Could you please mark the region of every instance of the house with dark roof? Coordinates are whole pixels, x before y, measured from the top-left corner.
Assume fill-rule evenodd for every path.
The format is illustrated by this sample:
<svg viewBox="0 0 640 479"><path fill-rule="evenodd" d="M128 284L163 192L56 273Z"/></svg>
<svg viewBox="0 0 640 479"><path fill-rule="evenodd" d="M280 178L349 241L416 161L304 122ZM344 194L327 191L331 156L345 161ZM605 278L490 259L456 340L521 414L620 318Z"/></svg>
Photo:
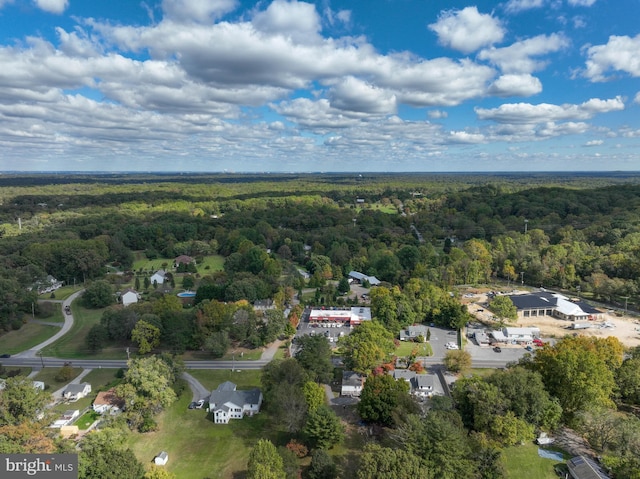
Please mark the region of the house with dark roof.
<svg viewBox="0 0 640 479"><path fill-rule="evenodd" d="M567 465L571 479L611 479L600 467L596 462L589 458L584 456L577 456L567 461Z"/></svg>
<svg viewBox="0 0 640 479"><path fill-rule="evenodd" d="M181 255L177 257L176 257L174 261L174 266L177 267L181 265L182 264L189 265L187 264L195 263L195 259L187 255Z"/></svg>
<svg viewBox="0 0 640 479"><path fill-rule="evenodd" d="M93 403L92 407L94 411L100 414L109 413L113 415L117 414L123 410L124 406L124 400L116 395L115 389L112 388L107 391L102 391L98 393Z"/></svg>
<svg viewBox="0 0 640 479"><path fill-rule="evenodd" d="M214 424L228 424L231 419L241 419L246 415L251 416L259 412L263 399L260 389L256 388L248 390L237 390L235 384L229 381L225 381L218 386L215 390L211 392L209 403L209 410L212 412Z"/></svg>

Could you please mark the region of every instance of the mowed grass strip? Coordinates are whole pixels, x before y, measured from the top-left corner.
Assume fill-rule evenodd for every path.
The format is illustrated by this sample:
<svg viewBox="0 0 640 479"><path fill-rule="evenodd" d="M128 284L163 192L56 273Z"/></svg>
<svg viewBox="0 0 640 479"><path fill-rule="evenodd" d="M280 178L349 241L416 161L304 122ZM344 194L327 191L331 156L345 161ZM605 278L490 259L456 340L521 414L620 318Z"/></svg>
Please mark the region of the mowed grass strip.
<svg viewBox="0 0 640 479"><path fill-rule="evenodd" d="M14 354L31 348L41 343L60 331L60 328L56 326L33 323L27 323L20 328L20 330L15 331L11 331L0 336L0 354Z"/></svg>
<svg viewBox="0 0 640 479"><path fill-rule="evenodd" d="M129 443L137 458L144 464L149 464L160 451L167 451L169 458L166 469L181 479L202 479L203 477L229 479L237 478L241 472L246 470L249 453L254 444L269 430L267 416L261 413L254 416L232 421L226 425L216 425L209 419L205 410L189 410L188 406L192 395L188 392L182 395L180 399L157 417L159 430L151 433L131 433Z"/></svg>
<svg viewBox="0 0 640 479"><path fill-rule="evenodd" d="M83 286L80 284L76 285L72 285L64 286L58 289L53 292L55 298L51 298L51 293L44 293L39 295L39 299L43 299L46 300L50 299L61 300L65 300L72 294L83 288Z"/></svg>
<svg viewBox="0 0 640 479"><path fill-rule="evenodd" d="M525 477L528 479L556 479L557 477L554 471L554 465L561 462L550 459L543 458L538 455L538 446L532 443L529 443L524 445L505 448L502 455L502 459L507 473L506 477L516 479Z"/></svg>

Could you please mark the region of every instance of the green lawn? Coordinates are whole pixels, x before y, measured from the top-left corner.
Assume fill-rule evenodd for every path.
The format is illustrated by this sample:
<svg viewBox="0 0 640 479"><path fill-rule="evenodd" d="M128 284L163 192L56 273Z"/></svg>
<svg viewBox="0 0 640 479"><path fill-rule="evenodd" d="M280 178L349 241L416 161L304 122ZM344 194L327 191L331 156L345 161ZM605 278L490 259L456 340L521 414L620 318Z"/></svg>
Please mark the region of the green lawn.
<svg viewBox="0 0 640 479"><path fill-rule="evenodd" d="M173 264L174 258L159 258L152 260L146 258L143 253L137 253L131 270L138 272L142 268L143 271L152 272L162 269L164 263L168 270L173 271ZM197 265L197 269L200 274L205 274L209 272L219 271L223 269L224 263L224 257L217 255L211 255L205 257L203 261Z"/></svg>
<svg viewBox="0 0 640 479"><path fill-rule="evenodd" d="M121 381L117 376L119 369L113 369L102 368L98 369L93 369L90 373L85 376L84 381L90 383L92 386L92 391L96 393L99 391L105 391L114 386Z"/></svg>
<svg viewBox="0 0 640 479"><path fill-rule="evenodd" d="M91 410L86 413L82 416L74 423L80 430L84 430L88 429L90 425L101 417L97 412Z"/></svg>
<svg viewBox="0 0 640 479"><path fill-rule="evenodd" d="M254 387L260 387L261 383L260 378L261 374L261 370L244 370L240 371L220 370L201 370L188 370L187 372L200 381L203 386L208 389L213 390L220 384L225 381L230 381L236 384L239 389L248 389Z"/></svg>
<svg viewBox="0 0 640 479"><path fill-rule="evenodd" d="M73 307L74 324L70 332L51 345L46 348L42 353L46 356L69 358L114 359L127 359L126 346L108 347L104 348L101 352L95 354L88 350L85 344L85 339L87 334L93 325L98 324L104 310L102 309L87 309L75 303Z"/></svg>
<svg viewBox="0 0 640 479"><path fill-rule="evenodd" d="M521 446L515 446L504 449L502 456L508 478L519 479L525 477L528 479L557 479L553 469L554 465L560 463L554 460L543 458L538 455L538 446L532 443Z"/></svg>
<svg viewBox="0 0 640 479"><path fill-rule="evenodd" d="M405 357L410 355L414 348L417 348L418 356L429 356L433 354L431 346L429 343L417 343L410 341L401 341L399 346L395 350L394 354L399 357Z"/></svg>
<svg viewBox="0 0 640 479"><path fill-rule="evenodd" d="M6 353L13 354L29 349L41 343L60 331L60 327L33 323L28 323L22 326L20 330L9 332L0 336L0 350L2 354Z"/></svg>
<svg viewBox="0 0 640 479"><path fill-rule="evenodd" d="M205 274L208 272L220 271L224 269L224 257L219 255L213 255L209 256L206 256L202 262L197 265L198 272L201 274Z"/></svg>
<svg viewBox="0 0 640 479"><path fill-rule="evenodd" d="M227 425L215 425L208 417L204 410L189 410L187 407L191 399L191 394L183 394L179 400L157 417L160 430L150 433L131 433L129 443L138 459L144 464L148 464L160 451L168 451L169 459L166 469L181 479L201 479L205 477L231 479L238 477L246 468L250 450L259 438L273 434L268 425L268 418L264 413L238 420L233 420Z"/></svg>
<svg viewBox="0 0 640 479"><path fill-rule="evenodd" d="M45 385L51 388L51 393L62 387L80 374L84 370L81 368L73 368L74 373L70 379L66 381L61 382L56 380L55 377L59 372L61 368L57 367L49 368L51 367L44 367L36 376L32 378L35 381L41 381L45 383Z"/></svg>
<svg viewBox="0 0 640 479"><path fill-rule="evenodd" d="M8 377L8 373L9 371L13 371L17 369L20 371L18 375L21 376L27 376L32 372L32 368L30 367L24 367L10 366L2 367L1 362L0 365L1 368L0 373L0 378L6 379Z"/></svg>

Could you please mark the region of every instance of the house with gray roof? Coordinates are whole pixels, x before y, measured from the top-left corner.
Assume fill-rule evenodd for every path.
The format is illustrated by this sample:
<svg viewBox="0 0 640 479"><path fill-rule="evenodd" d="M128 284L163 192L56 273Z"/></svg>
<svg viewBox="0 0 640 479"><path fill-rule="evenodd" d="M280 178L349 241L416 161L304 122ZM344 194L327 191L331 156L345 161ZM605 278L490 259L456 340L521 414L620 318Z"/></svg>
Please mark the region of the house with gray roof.
<svg viewBox="0 0 640 479"><path fill-rule="evenodd" d="M434 392L434 376L430 374L425 374L423 373L419 374L410 370L397 369L389 372L396 380L404 380L408 382L410 386L410 393L416 397L423 398L431 397Z"/></svg>
<svg viewBox="0 0 640 479"><path fill-rule="evenodd" d="M426 339L428 327L424 325L418 324L420 325L413 325L409 326L405 329L402 329L399 334L399 339L402 341L415 341L421 335L425 341Z"/></svg>
<svg viewBox="0 0 640 479"><path fill-rule="evenodd" d="M365 377L360 374L353 371L343 371L343 375L341 387L341 396L360 396L365 381Z"/></svg>
<svg viewBox="0 0 640 479"><path fill-rule="evenodd" d="M372 287L380 284L381 283L379 279L378 279L374 276L369 276L359 272L355 271L351 271L348 275L348 277L360 283L363 283L366 279Z"/></svg>
<svg viewBox="0 0 640 479"><path fill-rule="evenodd" d="M248 390L237 390L235 384L229 381L225 381L218 386L215 390L211 392L209 403L209 410L212 412L214 424L228 424L231 419L241 419L246 415L252 416L254 414L259 412L263 399L260 389L256 388Z"/></svg>
<svg viewBox="0 0 640 479"><path fill-rule="evenodd" d="M63 398L71 401L75 401L85 397L92 391L91 385L87 382L79 384L69 384L65 389L62 394Z"/></svg>

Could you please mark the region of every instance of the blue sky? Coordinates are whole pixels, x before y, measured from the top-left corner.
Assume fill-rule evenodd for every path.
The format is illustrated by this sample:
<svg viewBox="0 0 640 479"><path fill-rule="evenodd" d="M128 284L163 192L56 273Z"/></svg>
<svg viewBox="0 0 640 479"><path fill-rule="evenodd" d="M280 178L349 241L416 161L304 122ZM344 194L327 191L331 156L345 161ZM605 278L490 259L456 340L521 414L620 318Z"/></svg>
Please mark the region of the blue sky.
<svg viewBox="0 0 640 479"><path fill-rule="evenodd" d="M640 171L640 2L636 0L520 0L463 2L430 0L302 1L173 0L0 0L0 171L179 171L183 172L448 171Z"/></svg>

